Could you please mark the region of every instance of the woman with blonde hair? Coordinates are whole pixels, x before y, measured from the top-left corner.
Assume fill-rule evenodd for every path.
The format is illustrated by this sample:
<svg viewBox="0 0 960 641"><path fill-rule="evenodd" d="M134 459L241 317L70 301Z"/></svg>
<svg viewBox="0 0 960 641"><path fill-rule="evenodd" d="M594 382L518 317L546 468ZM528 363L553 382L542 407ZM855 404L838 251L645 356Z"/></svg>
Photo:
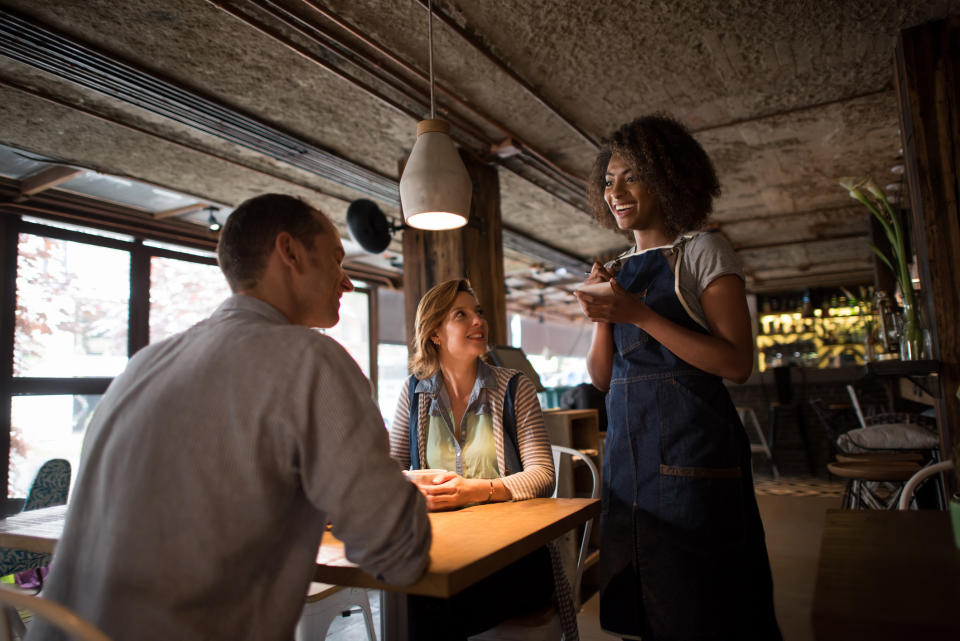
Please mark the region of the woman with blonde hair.
<svg viewBox="0 0 960 641"><path fill-rule="evenodd" d="M435 286L423 296L417 308L415 337L410 362L412 375L402 391L390 433L391 456L404 468L445 470L418 484L430 510L450 509L478 503L529 499L551 495L554 484L554 468L550 445L533 383L518 371L488 365L482 359L487 351L488 325L468 280L455 278ZM410 639L465 639L513 617L550 606L555 595L551 556L545 547L447 600L412 596L408 598L408 623ZM566 579L559 582L557 605L574 620Z"/></svg>

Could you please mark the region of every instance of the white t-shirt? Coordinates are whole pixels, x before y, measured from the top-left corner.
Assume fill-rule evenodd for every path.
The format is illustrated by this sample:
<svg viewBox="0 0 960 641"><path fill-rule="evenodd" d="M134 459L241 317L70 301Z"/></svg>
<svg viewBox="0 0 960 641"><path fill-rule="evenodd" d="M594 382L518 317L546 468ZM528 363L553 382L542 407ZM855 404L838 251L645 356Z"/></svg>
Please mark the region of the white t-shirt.
<svg viewBox="0 0 960 641"><path fill-rule="evenodd" d="M708 285L721 276L732 274L744 279L741 261L727 238L722 233L714 231L688 233L680 236L670 245L644 250L649 251L659 250L663 252L675 276L675 291L681 303L692 318L705 329L709 328L700 300L701 295ZM632 256L642 253L633 248L606 265L608 268L619 269L617 264Z"/></svg>

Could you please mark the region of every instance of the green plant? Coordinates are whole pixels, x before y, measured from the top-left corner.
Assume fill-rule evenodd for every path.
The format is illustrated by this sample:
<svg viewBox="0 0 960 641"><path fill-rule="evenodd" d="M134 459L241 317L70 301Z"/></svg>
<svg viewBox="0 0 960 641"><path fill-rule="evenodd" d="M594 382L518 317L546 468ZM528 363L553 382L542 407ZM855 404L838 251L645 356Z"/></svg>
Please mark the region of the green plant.
<svg viewBox="0 0 960 641"><path fill-rule="evenodd" d="M952 458L954 466L955 481L956 481L954 497L960 498L960 441L953 446ZM960 400L960 386L958 386L956 393L958 400Z"/></svg>
<svg viewBox="0 0 960 641"><path fill-rule="evenodd" d="M903 230L896 212L884 194L871 178L843 178L838 181L841 186L846 189L851 197L864 204L881 225L887 238L893 254L892 260L872 244L871 248L881 261L891 269L901 291L905 321L904 333L906 341L915 349L922 349L923 340L909 267L909 257L906 252Z"/></svg>

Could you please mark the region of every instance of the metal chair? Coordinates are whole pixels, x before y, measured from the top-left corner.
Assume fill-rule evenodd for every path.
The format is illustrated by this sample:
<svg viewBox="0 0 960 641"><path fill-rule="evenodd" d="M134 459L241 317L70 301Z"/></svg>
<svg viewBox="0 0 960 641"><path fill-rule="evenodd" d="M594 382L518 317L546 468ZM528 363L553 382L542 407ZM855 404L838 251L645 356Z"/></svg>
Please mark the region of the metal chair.
<svg viewBox="0 0 960 641"><path fill-rule="evenodd" d="M38 471L32 483L22 510L26 511L40 508L66 504L68 496L71 474L71 465L66 459L52 459L45 462ZM0 576L36 569L49 565L51 559L50 555L12 549L0 548Z"/></svg>
<svg viewBox="0 0 960 641"><path fill-rule="evenodd" d="M828 464L828 469L833 475L849 480L842 503L843 507L849 509L894 509L901 495L905 483L921 468L920 464L913 461L896 461L867 460L859 462L833 462Z"/></svg>
<svg viewBox="0 0 960 641"><path fill-rule="evenodd" d="M952 460L947 460L929 465L914 474L906 483L900 495L898 505L898 510L909 510L914 503L913 499L916 489L928 478L954 468L954 464Z"/></svg>
<svg viewBox="0 0 960 641"><path fill-rule="evenodd" d="M338 617L343 616L358 606L362 611L368 641L376 641L376 637L370 602L366 590L361 588L336 586L315 582L310 584L305 605L295 631L295 641L320 641L326 638L330 625Z"/></svg>
<svg viewBox="0 0 960 641"><path fill-rule="evenodd" d="M22 630L22 623L17 613L19 609L28 610L36 616L46 620L69 635L70 638L82 641L111 641L109 637L93 625L62 605L16 589L0 586L0 604L5 605L0 610L0 641L12 641L20 637Z"/></svg>
<svg viewBox="0 0 960 641"><path fill-rule="evenodd" d="M527 616L513 618L483 633L470 637L470 641L555 641L561 638L562 632L559 620L559 613L556 607L550 607L543 611L534 612ZM599 498L600 475L595 465L588 455L576 449L557 445L552 445L555 470L559 468L561 457L566 455L583 461L591 473L592 483L590 498ZM593 521L591 520L585 524L579 550L573 586L573 600L575 609L579 609L580 587ZM557 498L556 487L552 498Z"/></svg>
<svg viewBox="0 0 960 641"><path fill-rule="evenodd" d="M736 409L742 424L745 430L752 428L759 440L758 444L751 441L750 448L752 454L763 453L767 458L771 467L771 472L774 480L778 480L780 476L779 471L767 438L762 429L755 412L752 407L737 407Z"/></svg>

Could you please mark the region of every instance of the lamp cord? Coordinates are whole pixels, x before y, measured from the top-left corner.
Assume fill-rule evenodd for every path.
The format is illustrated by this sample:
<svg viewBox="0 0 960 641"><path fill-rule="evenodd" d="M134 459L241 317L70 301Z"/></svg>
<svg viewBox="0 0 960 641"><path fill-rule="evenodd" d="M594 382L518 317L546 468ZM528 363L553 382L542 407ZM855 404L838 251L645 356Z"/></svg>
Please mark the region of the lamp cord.
<svg viewBox="0 0 960 641"><path fill-rule="evenodd" d="M433 66L433 54L432 21L432 0L428 0L428 37L429 59L430 100L430 115L431 119L435 119L434 79Z"/></svg>

